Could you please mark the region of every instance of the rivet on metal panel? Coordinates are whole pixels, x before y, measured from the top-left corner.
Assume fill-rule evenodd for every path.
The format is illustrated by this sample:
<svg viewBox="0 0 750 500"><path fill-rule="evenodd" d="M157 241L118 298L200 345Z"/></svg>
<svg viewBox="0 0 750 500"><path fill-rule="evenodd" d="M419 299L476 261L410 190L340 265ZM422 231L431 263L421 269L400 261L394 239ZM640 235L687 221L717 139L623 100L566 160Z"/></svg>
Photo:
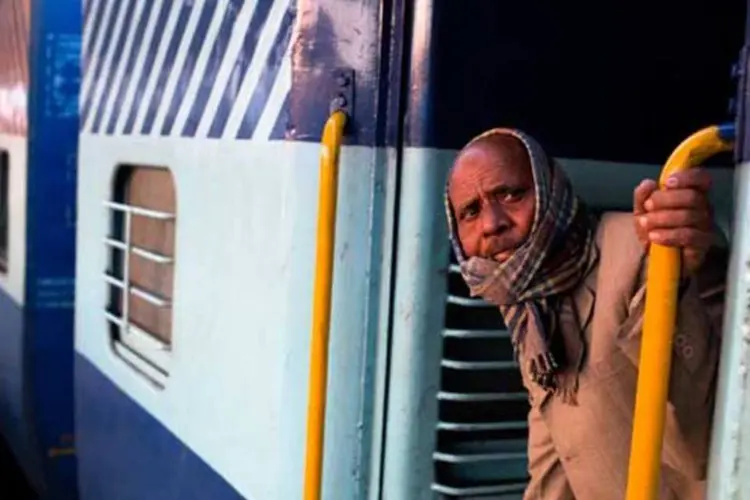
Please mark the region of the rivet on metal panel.
<svg viewBox="0 0 750 500"><path fill-rule="evenodd" d="M349 79L348 75L344 74L339 74L336 78L336 82L339 87L346 87L349 83Z"/></svg>
<svg viewBox="0 0 750 500"><path fill-rule="evenodd" d="M345 108L348 103L345 96L341 94L338 94L332 101L332 106L336 109L340 109Z"/></svg>
<svg viewBox="0 0 750 500"><path fill-rule="evenodd" d="M338 110L342 111L351 117L353 112L354 96L354 71L349 68L338 68L333 71L332 78L330 108L330 112Z"/></svg>

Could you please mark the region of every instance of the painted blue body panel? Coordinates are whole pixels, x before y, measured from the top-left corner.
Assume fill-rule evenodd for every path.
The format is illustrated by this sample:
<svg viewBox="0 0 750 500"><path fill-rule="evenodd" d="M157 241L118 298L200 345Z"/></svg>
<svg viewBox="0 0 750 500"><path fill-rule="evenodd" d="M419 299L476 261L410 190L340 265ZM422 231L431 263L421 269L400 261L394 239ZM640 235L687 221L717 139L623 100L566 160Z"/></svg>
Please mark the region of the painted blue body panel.
<svg viewBox="0 0 750 500"><path fill-rule="evenodd" d="M80 2L73 0L37 1L31 3L30 78L28 118L29 122L26 206L26 256L24 308L20 309L5 295L0 301L6 314L2 315L3 340L4 374L8 398L4 429L19 460L42 497L52 499L76 498L76 462L73 447L73 283L75 260L75 210L77 146L81 21Z"/></svg>
<svg viewBox="0 0 750 500"><path fill-rule="evenodd" d="M142 500L148 491L148 500L233 500L243 498L223 478L152 416L125 394L83 356L76 355L75 377L77 389L76 415L79 427L87 430L78 439L78 453L87 458L80 465L80 496L85 499L130 500Z"/></svg>

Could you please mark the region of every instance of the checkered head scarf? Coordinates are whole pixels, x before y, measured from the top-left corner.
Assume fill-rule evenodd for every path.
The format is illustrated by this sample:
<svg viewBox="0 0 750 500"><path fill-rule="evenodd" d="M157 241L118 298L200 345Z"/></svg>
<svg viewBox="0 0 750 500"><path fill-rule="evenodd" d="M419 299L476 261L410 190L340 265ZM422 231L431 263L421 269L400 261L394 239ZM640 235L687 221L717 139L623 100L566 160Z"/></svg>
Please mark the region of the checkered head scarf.
<svg viewBox="0 0 750 500"><path fill-rule="evenodd" d="M448 196L449 190L446 183L445 199L450 239L464 279L472 296L478 296L498 306L509 331L516 356L523 361L522 370L526 370L530 380L548 391L560 393L567 399L575 399L584 346L581 332L577 332L576 338L556 339L562 334L559 328L555 308L561 295L571 291L580 283L591 263L591 252L595 252L593 237L594 222L583 204L574 194L569 181L558 164L548 156L534 139L520 131L509 129L492 129L469 142L462 152L480 140L492 135L509 135L518 139L526 149L530 158L536 196L534 222L526 241L503 263L480 257L467 257L464 253L458 237L456 218ZM451 169L447 183L453 174Z"/></svg>

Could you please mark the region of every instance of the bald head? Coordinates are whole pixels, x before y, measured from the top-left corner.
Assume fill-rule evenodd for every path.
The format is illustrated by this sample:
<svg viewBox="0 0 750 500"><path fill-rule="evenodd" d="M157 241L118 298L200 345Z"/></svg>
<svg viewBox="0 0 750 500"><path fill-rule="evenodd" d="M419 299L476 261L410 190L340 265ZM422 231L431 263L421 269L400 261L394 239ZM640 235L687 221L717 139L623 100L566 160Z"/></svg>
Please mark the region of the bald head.
<svg viewBox="0 0 750 500"><path fill-rule="evenodd" d="M468 158L470 160L482 157L484 161L489 160L499 168L506 170L510 169L515 170L519 169L531 171L531 167L528 152L521 140L514 136L507 134L493 134L476 140L462 150L456 158L449 182L452 183L454 177L461 176L460 172L467 165L474 163L473 161L464 161Z"/></svg>
<svg viewBox="0 0 750 500"><path fill-rule="evenodd" d="M535 201L534 183L528 151L519 138L506 134L492 134L479 139L468 146L457 156L449 181L448 191L449 199L455 215L459 240L467 257L478 256L504 262L527 238L534 221Z"/></svg>

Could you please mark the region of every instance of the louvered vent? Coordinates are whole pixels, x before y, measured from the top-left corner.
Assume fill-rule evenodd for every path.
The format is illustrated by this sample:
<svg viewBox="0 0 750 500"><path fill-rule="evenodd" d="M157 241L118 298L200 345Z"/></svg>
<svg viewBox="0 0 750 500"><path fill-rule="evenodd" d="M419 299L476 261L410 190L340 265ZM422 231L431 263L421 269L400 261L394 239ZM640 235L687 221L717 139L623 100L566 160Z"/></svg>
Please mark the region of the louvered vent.
<svg viewBox="0 0 750 500"><path fill-rule="evenodd" d="M441 383L438 396L439 412L436 449L433 455L435 474L433 489L444 498L479 499L521 499L528 478L526 453L528 398L515 363L509 338L498 309L481 300L471 299L453 257L450 269L445 326L442 336Z"/></svg>

